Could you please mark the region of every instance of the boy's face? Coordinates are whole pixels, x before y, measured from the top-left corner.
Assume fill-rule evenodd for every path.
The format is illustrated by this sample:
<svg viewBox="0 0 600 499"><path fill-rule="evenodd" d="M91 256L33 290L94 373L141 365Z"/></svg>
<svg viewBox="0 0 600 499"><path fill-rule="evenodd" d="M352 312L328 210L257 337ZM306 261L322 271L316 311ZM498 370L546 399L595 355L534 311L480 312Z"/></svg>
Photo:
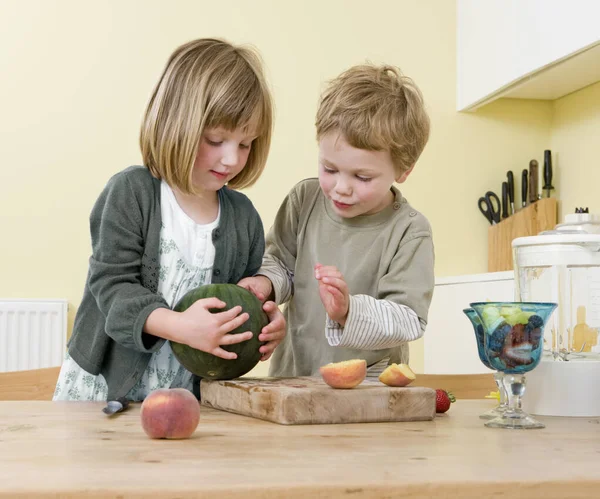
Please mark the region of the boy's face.
<svg viewBox="0 0 600 499"><path fill-rule="evenodd" d="M322 137L319 143L319 180L320 186L335 212L345 218L352 218L361 215L374 214L384 209L394 201L394 195L390 189L394 181L403 182L411 170L402 175L397 174L388 151L372 151L356 148L348 144L344 137L338 132L332 132Z"/></svg>

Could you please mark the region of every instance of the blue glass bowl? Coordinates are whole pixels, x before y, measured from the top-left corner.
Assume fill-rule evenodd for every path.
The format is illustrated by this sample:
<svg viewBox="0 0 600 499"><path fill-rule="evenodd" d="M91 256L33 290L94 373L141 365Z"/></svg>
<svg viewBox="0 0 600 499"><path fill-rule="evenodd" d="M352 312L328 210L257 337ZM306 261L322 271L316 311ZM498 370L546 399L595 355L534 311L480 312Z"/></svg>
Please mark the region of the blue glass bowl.
<svg viewBox="0 0 600 499"><path fill-rule="evenodd" d="M471 322L474 329L476 340L478 355L480 360L486 367L490 369L494 369L490 364L485 353L484 340L484 336L485 332L481 320L473 308L463 309L463 312L468 318Z"/></svg>
<svg viewBox="0 0 600 499"><path fill-rule="evenodd" d="M473 327L475 335L478 354L480 360L484 366L490 369L495 369L490 365L485 352L484 338L485 332L481 320L474 309L468 308L463 310L463 312L470 321ZM493 376L500 395L500 402L498 406L478 416L483 419L491 419L503 415L507 407L506 399L507 400L506 392L502 381L503 379L503 372L495 371Z"/></svg>
<svg viewBox="0 0 600 499"><path fill-rule="evenodd" d="M477 314L483 327L484 333L483 352L488 364L493 369L508 374L521 374L531 371L539 364L543 350L543 335L544 327L548 319L557 306L555 303L525 302L477 302L469 304Z"/></svg>

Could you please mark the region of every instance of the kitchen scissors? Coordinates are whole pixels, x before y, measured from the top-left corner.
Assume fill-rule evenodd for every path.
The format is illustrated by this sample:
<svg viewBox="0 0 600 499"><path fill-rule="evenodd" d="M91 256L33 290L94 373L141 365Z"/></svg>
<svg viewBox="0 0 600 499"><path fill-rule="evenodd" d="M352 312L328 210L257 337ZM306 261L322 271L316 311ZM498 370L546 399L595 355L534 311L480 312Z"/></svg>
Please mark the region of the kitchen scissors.
<svg viewBox="0 0 600 499"><path fill-rule="evenodd" d="M478 203L478 207L481 212L492 225L496 224L500 222L501 205L499 197L492 191L487 191L484 196L479 198Z"/></svg>

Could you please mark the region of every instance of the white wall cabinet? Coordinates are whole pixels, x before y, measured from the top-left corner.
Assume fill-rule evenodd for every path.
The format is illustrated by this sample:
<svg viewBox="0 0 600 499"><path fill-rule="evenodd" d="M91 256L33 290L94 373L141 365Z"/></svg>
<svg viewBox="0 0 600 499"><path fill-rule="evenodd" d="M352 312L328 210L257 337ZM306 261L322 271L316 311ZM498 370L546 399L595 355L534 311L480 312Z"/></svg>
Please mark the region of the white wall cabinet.
<svg viewBox="0 0 600 499"><path fill-rule="evenodd" d="M492 372L481 363L478 356L474 329L462 310L469 307L469 303L479 301L514 301L514 271L508 271L455 277L437 278L433 297L428 316L428 323L424 338L424 374L470 374Z"/></svg>
<svg viewBox="0 0 600 499"><path fill-rule="evenodd" d="M501 97L536 99L556 99L600 80L600 0L457 0L457 110L462 111L472 111Z"/></svg>

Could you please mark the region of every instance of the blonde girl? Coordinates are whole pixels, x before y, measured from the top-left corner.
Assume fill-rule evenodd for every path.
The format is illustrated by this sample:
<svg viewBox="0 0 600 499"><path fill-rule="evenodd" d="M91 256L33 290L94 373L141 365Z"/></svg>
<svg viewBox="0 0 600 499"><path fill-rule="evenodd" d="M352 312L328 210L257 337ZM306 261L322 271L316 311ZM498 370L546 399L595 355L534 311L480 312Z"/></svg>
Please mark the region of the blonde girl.
<svg viewBox="0 0 600 499"><path fill-rule="evenodd" d="M84 291L53 400L111 400L122 396L138 402L157 388L184 387L199 396L199 380L179 364L172 353L168 339L180 342L229 360L237 356L221 347L250 339L253 333L227 334L249 318L239 307L211 314L208 309L226 307L223 302L215 298L200 300L181 314L171 308L190 289L206 283L235 283L259 270L264 250L264 234L260 217L248 198L235 190L254 185L264 169L270 145L272 125L272 99L264 77L260 58L253 49L214 39L199 39L180 46L171 56L150 99L141 128L140 142L144 165L129 167L112 177L97 200L90 215L92 250ZM262 360L268 359L285 334L285 322L275 303L269 302L263 306L271 321L260 333Z"/></svg>

